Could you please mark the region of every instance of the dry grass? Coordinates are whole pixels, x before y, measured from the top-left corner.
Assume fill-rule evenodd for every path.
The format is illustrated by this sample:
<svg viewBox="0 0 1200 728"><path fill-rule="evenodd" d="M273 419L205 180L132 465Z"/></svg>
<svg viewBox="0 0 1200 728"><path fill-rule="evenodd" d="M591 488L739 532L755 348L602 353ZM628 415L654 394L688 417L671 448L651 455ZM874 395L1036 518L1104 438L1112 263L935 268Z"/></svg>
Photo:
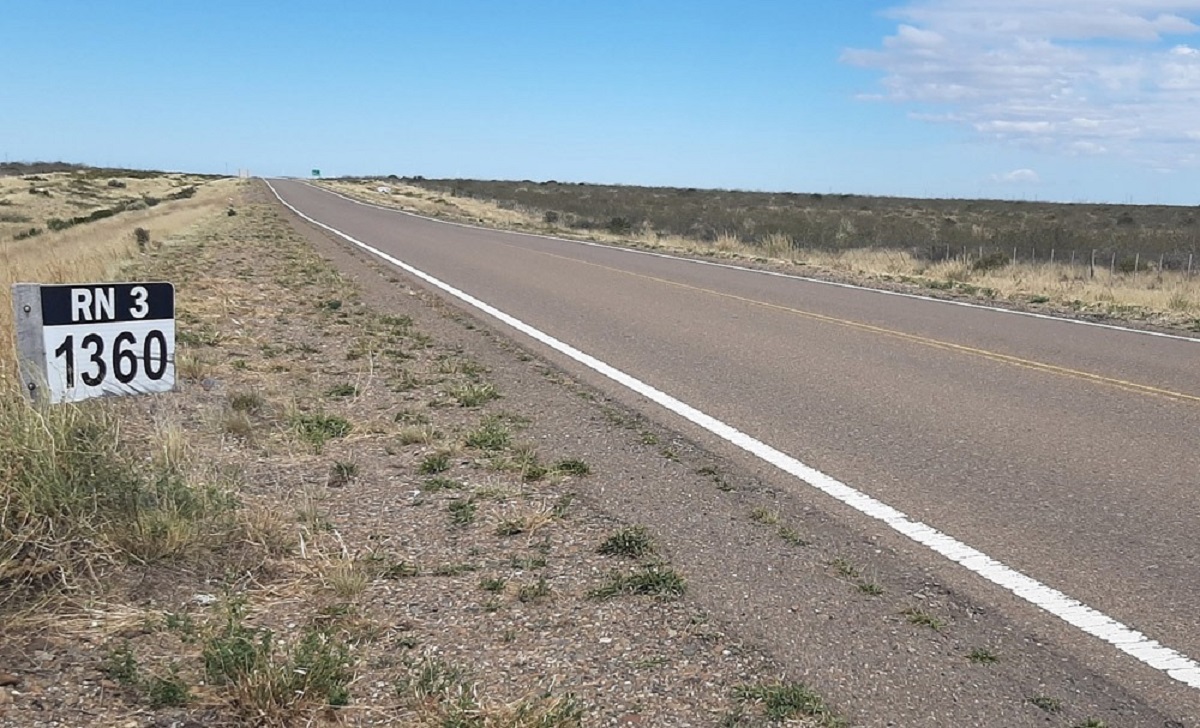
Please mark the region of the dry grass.
<svg viewBox="0 0 1200 728"><path fill-rule="evenodd" d="M182 431L173 423L161 422L145 440L128 436L117 403L89 403L39 408L28 402L14 386L0 392L0 507L0 608L9 597L21 597L52 584L72 585L79 579L95 578L109 565L128 560L144 563L193 559L203 549L212 549L236 539L231 500L223 490L205 482L205 475L190 468Z"/></svg>
<svg viewBox="0 0 1200 728"><path fill-rule="evenodd" d="M1078 310L1094 311L1114 316L1140 318L1152 315L1181 325L1200 314L1200 276L1188 277L1185 272L1149 270L1123 273L1098 264L1093 276L1086 265L1017 263L986 271L974 270L970 261L952 260L933 263L919 259L904 250L862 250L835 251L797 251L791 260L810 266L878 281L908 282L925 288L946 288L942 284L955 284L951 290L1002 300L1023 301L1044 297L1050 303Z"/></svg>
<svg viewBox="0 0 1200 728"><path fill-rule="evenodd" d="M451 216L470 220L484 224L515 228L539 227L538 222L525 212L518 210L507 210L489 201L449 197L418 187L394 182L329 180L321 182L322 186L348 196L432 217L444 217ZM381 187L389 188L389 192L378 192Z"/></svg>
<svg viewBox="0 0 1200 728"><path fill-rule="evenodd" d="M150 176L94 177L86 172L61 172L35 175L0 177L0 212L0 240L4 240L32 226L44 227L50 218L66 219L123 202L132 202L152 198L163 200L187 186L198 186L205 183L202 178L180 174L155 174ZM28 222L5 221L8 217L28 218ZM124 187L113 187L108 184L110 178ZM31 194L30 188L40 192Z"/></svg>

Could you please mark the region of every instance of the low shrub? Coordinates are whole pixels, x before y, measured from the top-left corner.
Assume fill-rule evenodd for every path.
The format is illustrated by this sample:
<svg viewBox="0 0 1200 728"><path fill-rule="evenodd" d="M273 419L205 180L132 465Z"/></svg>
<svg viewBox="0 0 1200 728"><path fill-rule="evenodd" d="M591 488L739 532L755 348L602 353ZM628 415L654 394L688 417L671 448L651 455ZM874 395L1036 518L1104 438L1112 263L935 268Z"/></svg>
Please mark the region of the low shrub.
<svg viewBox="0 0 1200 728"><path fill-rule="evenodd" d="M972 271L983 272L1001 269L1010 264L1011 260L1007 254L1002 252L995 252L986 255L975 260L971 266Z"/></svg>

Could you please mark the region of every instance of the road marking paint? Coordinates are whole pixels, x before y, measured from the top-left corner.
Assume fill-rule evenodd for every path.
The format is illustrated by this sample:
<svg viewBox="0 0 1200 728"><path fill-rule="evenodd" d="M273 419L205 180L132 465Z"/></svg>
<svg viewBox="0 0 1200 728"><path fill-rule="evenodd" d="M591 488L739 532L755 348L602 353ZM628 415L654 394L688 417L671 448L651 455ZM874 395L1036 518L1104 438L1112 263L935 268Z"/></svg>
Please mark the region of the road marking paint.
<svg viewBox="0 0 1200 728"><path fill-rule="evenodd" d="M1011 309L971 302L939 298L920 294L876 288L855 284L787 273L752 268L735 264L685 257L668 253L635 249L617 245L559 237L545 234L493 228L467 223L443 220L396 208L356 199L336 191L301 180L297 180L308 186L356 204L440 224L478 230L606 249L625 253L666 259L698 265L714 267L870 293L1038 319L1200 344L1200 337L1133 328L1119 325L1071 318L1041 313Z"/></svg>
<svg viewBox="0 0 1200 728"><path fill-rule="evenodd" d="M791 314L818 321L896 338L930 347L977 357L996 362L1106 385L1134 393L1154 395L1189 402L1200 402L1199 396L1038 361L932 338L857 321L830 316L659 277L635 272L545 251L532 250L505 243L499 243L508 247L650 281Z"/></svg>
<svg viewBox="0 0 1200 728"><path fill-rule="evenodd" d="M1189 657L1028 576L860 491L855 489L610 365L557 339L467 293L345 233L308 216L289 203L266 181L269 187L282 204L304 220L399 268L476 309L623 386L860 512L885 524L902 534L1088 634L1100 639L1149 666L1192 688L1200 689L1200 664Z"/></svg>

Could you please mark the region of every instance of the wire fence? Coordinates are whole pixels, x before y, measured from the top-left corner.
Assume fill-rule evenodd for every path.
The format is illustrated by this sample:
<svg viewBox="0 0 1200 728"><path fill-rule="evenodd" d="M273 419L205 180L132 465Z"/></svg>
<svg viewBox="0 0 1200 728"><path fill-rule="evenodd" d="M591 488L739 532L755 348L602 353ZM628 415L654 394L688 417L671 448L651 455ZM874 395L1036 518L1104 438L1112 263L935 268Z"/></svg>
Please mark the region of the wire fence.
<svg viewBox="0 0 1200 728"><path fill-rule="evenodd" d="M1075 271L1074 277L1096 278L1101 275L1116 276L1120 275L1176 273L1189 280L1200 274L1200 256L1191 251L1156 252L1149 253L1109 250L1098 248L1072 249L1021 247L931 245L905 248L845 248L825 253L853 263L900 270L913 264L959 263L974 271L984 272L1017 265L1054 266Z"/></svg>
<svg viewBox="0 0 1200 728"><path fill-rule="evenodd" d="M1084 250L1028 247L1003 248L980 246L972 248L964 246L958 248L948 246L930 246L925 257L931 261L956 260L972 264L995 261L997 265L1025 263L1035 265L1042 264L1086 267L1093 276L1098 271L1107 270L1110 274L1123 273L1166 271L1184 272L1187 277L1192 277L1196 264L1195 252L1185 251L1148 253L1106 250L1094 248Z"/></svg>

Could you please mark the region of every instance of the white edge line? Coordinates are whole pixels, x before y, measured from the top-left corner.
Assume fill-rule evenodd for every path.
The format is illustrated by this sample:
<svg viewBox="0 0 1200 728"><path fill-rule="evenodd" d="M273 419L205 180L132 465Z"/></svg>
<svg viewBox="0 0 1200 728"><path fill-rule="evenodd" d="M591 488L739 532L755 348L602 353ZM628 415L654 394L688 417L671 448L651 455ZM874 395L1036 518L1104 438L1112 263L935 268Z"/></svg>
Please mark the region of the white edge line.
<svg viewBox="0 0 1200 728"><path fill-rule="evenodd" d="M1121 651L1195 689L1200 689L1200 663L1168 647L1049 586L1003 564L960 541L908 516L894 508L831 477L711 416L594 357L575 348L472 296L392 256L306 215L283 199L269 181L264 180L281 203L304 220L334 234L625 387L860 512L885 524L902 534L1079 629L1112 645Z"/></svg>
<svg viewBox="0 0 1200 728"><path fill-rule="evenodd" d="M1019 316L1200 344L1200 338L1111 324L1006 308L976 303L939 298L799 275L751 268L734 264L678 256L671 254L529 232L500 229L465 223L444 220L357 199L298 178L298 182L356 204L440 224L478 230L568 243L617 251L632 254L669 259L693 264L727 269L877 294Z"/></svg>

